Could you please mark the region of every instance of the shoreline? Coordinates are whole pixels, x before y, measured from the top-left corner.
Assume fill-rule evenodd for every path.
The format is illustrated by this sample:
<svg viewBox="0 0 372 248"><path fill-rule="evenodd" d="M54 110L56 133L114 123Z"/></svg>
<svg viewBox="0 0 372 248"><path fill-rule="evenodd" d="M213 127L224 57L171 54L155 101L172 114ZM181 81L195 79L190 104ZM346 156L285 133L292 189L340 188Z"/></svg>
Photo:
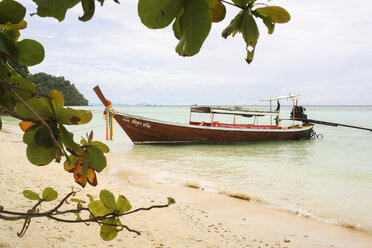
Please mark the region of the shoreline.
<svg viewBox="0 0 372 248"><path fill-rule="evenodd" d="M207 192L192 188L157 182L150 180L148 176L141 174L129 169L123 173L121 168L118 173L109 173L117 168L118 160L107 155L108 167L103 172L98 174L98 184L95 188L88 186L77 195L84 200L87 193L97 197L101 189L111 190L116 196L120 193L127 197L134 208L166 203L168 195L176 200L176 204L164 209L159 209L143 212L123 218L123 222L131 228L139 231L143 234L139 236L126 231L120 232L115 240L108 242L102 241L99 236L99 225L71 224L61 223L45 219L34 219L29 230L23 238L17 238L17 232L22 228L22 221L11 222L0 219L0 247L79 247L83 246L114 247L148 247L367 247L372 243L372 235L365 232L325 223L308 218L295 215L285 211L269 208L261 204L224 195ZM51 186L60 193L59 199L65 194L69 192L72 186L76 189L80 187L75 183L71 174L64 171L63 164L53 163L43 167L38 167L29 163L25 155L25 145L22 141L22 134L5 124L0 132L0 185L3 190L0 193L0 205L9 210L26 211L31 207L31 202L22 196L23 189L29 189L39 192L45 187ZM48 209L49 203L45 203L44 210Z"/></svg>
<svg viewBox="0 0 372 248"><path fill-rule="evenodd" d="M352 230L360 231L372 235L372 230L361 228L359 224L352 223L346 220L338 219L328 216L323 216L312 209L306 209L298 207L284 206L276 204L256 195L251 195L251 194L234 190L229 190L209 182L195 179L183 179L178 175L171 174L166 171L158 171L154 168L142 167L139 169L132 165L125 164L122 168L110 168L109 173L114 176L127 180L131 178L134 181L143 181L144 184L151 181L151 184L165 184L173 187L190 188L201 192L222 195L230 198L234 198L264 207L292 214L292 215L300 217L307 218L330 225L338 226ZM113 163L119 164L120 155L113 154L112 156L118 160ZM144 172L140 170L150 170L145 172Z"/></svg>

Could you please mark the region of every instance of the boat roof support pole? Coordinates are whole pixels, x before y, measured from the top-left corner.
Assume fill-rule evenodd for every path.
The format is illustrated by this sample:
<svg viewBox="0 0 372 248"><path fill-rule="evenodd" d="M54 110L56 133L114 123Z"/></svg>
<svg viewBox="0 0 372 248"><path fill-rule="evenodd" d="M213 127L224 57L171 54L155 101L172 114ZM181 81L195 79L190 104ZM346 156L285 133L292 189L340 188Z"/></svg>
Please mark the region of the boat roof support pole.
<svg viewBox="0 0 372 248"><path fill-rule="evenodd" d="M189 125L191 122L191 118L192 112L190 107L189 121Z"/></svg>
<svg viewBox="0 0 372 248"><path fill-rule="evenodd" d="M213 116L212 111L212 107L210 107L210 122L212 126Z"/></svg>
<svg viewBox="0 0 372 248"><path fill-rule="evenodd" d="M295 97L293 97L293 109L292 107L293 115L293 129L295 125Z"/></svg>
<svg viewBox="0 0 372 248"><path fill-rule="evenodd" d="M270 111L272 111L272 102L270 99ZM270 114L270 125L272 125L272 117Z"/></svg>

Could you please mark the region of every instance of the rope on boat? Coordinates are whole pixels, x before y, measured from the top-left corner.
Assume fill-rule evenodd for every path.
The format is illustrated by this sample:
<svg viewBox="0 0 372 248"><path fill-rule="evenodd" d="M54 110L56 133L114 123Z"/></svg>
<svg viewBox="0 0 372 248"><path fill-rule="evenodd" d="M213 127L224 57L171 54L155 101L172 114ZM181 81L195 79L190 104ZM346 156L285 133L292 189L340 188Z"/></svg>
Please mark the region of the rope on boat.
<svg viewBox="0 0 372 248"><path fill-rule="evenodd" d="M115 116L116 115L118 111L114 109L111 105L111 101L109 100L107 100L108 105L107 106L104 111L104 118L106 121L106 140L108 140L112 141L113 131L113 116Z"/></svg>
<svg viewBox="0 0 372 248"><path fill-rule="evenodd" d="M106 126L106 124L104 124L100 125L91 127L81 128L83 129L72 130L73 132L77 131L81 131L85 130L92 129L100 127Z"/></svg>
<svg viewBox="0 0 372 248"><path fill-rule="evenodd" d="M314 140L317 139L323 139L323 135L322 134L318 134L314 131L312 131L310 135L310 139Z"/></svg>

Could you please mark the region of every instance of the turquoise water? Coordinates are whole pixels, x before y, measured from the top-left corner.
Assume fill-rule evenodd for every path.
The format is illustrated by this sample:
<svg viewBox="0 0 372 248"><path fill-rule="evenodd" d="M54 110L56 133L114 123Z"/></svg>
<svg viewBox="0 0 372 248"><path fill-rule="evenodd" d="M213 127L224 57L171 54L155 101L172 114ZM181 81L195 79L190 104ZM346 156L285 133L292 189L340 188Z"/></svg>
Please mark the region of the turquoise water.
<svg viewBox="0 0 372 248"><path fill-rule="evenodd" d="M340 127L316 126L314 131L323 135L324 139L299 141L255 142L240 144L200 145L134 145L118 125L114 125L114 141L109 143L113 156L122 163L114 165L114 171L123 171L127 168L134 168L152 175L157 180L196 186L203 190L222 193L245 195L270 207L288 210L300 215L305 215L326 222L348 226L372 232L372 132ZM372 128L372 106L308 106L307 113L309 118ZM183 123L188 123L189 107L167 107L118 107L119 112L125 112L162 120ZM97 139L104 140L105 136L104 120L102 118L103 107L87 107L95 114L92 122L86 125L72 127L78 138L92 128ZM282 105L282 117L289 116L290 108Z"/></svg>

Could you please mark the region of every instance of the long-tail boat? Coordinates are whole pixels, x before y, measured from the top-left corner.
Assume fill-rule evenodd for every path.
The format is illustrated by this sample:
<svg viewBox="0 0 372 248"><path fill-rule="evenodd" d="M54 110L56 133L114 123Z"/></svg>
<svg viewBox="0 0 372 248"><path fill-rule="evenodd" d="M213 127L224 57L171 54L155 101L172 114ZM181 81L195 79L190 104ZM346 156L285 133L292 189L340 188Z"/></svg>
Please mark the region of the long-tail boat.
<svg viewBox="0 0 372 248"><path fill-rule="evenodd" d="M270 102L270 108L266 110L264 109L254 109L236 106L232 107L222 106L191 106L190 111L190 119L188 124L170 123L165 121L155 120L148 118L125 113L116 113L113 117L126 133L134 144L175 143L225 143L236 142L259 141L290 140L309 139L313 133L313 124L306 122L298 122L296 115L295 102L297 95L289 95L287 96L271 98L263 100ZM279 101L285 99L293 101L293 110L291 114L291 124L286 126L282 126L279 116L280 112L280 106ZM192 113L209 113L209 120L200 122L191 120ZM214 120L214 115L227 115L231 115L233 119L232 123L222 123ZM236 116L250 117L254 119L252 124L236 124ZM106 107L110 105L98 86L93 89L101 101ZM263 116L268 116L270 119L270 124L259 124L258 119ZM274 110L272 107L272 101L278 101L278 107Z"/></svg>

